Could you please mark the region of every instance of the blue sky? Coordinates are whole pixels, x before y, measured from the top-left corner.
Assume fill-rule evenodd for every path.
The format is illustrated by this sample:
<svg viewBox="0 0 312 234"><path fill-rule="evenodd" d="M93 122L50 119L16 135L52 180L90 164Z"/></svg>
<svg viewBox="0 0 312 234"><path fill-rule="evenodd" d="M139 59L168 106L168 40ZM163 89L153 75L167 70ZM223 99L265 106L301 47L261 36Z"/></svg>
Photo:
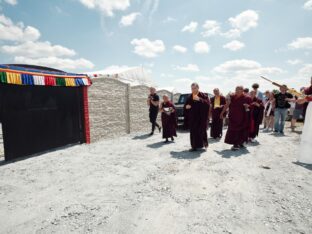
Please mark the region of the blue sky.
<svg viewBox="0 0 312 234"><path fill-rule="evenodd" d="M75 72L86 72L100 70L113 66L136 66L143 65L152 75L154 81L160 87L174 87L181 91L188 91L190 82L197 81L204 90L211 91L215 86L226 92L232 90L235 85L242 84L249 87L253 82L259 82L262 89L273 88L268 84L258 79L260 75L264 75L282 83L286 83L296 88L309 84L309 78L312 74L312 0L199 0L185 1L179 0L54 0L1 0L0 25L0 55L1 63L30 63L49 66Z"/></svg>

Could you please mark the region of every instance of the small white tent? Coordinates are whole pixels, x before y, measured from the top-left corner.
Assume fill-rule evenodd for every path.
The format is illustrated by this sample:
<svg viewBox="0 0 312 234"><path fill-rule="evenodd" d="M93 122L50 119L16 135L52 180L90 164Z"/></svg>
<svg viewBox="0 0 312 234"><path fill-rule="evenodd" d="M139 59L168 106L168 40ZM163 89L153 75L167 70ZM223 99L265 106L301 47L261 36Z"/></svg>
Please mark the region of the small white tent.
<svg viewBox="0 0 312 234"><path fill-rule="evenodd" d="M87 72L87 74L91 79L104 78L112 78L129 84L132 86L139 85L154 86L154 83L151 78L151 74L148 72L142 67L110 67L104 70L92 72Z"/></svg>

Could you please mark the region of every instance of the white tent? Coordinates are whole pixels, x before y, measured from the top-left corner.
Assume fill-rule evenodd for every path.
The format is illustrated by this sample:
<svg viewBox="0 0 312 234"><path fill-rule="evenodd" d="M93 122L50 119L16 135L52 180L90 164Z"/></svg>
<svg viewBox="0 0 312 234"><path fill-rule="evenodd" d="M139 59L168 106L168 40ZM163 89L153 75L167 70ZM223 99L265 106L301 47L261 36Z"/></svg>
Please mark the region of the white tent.
<svg viewBox="0 0 312 234"><path fill-rule="evenodd" d="M142 67L111 67L104 70L92 72L88 72L86 73L91 79L104 78L112 78L129 84L132 86L139 85L154 86L154 83L151 78L151 74L148 72Z"/></svg>
<svg viewBox="0 0 312 234"><path fill-rule="evenodd" d="M165 90L166 90L172 93L177 93L177 89L176 91L175 87L161 87L156 89L158 90L156 91Z"/></svg>

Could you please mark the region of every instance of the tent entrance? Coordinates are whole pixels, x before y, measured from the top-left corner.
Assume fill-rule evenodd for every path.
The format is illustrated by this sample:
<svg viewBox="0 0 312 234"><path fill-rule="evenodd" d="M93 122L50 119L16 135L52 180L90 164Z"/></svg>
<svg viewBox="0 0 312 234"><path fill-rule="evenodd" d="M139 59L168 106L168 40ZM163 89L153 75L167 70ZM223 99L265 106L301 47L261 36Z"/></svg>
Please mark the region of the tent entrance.
<svg viewBox="0 0 312 234"><path fill-rule="evenodd" d="M81 143L85 142L83 108L83 87L61 87L39 86L24 86L0 84L0 91L2 99L2 112L0 116L2 120L3 140L5 160L11 160L20 157L28 156L67 145Z"/></svg>

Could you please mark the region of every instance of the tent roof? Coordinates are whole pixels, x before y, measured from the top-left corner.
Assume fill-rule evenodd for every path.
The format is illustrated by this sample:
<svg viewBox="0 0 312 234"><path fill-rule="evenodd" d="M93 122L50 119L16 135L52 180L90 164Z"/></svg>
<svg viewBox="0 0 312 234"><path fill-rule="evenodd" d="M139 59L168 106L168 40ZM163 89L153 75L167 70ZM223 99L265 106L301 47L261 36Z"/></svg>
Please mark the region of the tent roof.
<svg viewBox="0 0 312 234"><path fill-rule="evenodd" d="M145 85L149 86L154 85L154 83L151 78L151 75L144 68L139 66L135 67L129 67L126 66L122 67L110 67L106 69L98 71L90 72L85 73L91 78L113 78L133 86L136 85Z"/></svg>
<svg viewBox="0 0 312 234"><path fill-rule="evenodd" d="M97 71L89 72L85 73L92 76L93 75L110 75L124 73L124 72L133 70L137 69L141 69L141 67L117 67L111 66L113 67L109 67L109 68Z"/></svg>
<svg viewBox="0 0 312 234"><path fill-rule="evenodd" d="M166 90L172 93L176 93L176 89L173 87L161 87L156 89L158 90L156 91Z"/></svg>

